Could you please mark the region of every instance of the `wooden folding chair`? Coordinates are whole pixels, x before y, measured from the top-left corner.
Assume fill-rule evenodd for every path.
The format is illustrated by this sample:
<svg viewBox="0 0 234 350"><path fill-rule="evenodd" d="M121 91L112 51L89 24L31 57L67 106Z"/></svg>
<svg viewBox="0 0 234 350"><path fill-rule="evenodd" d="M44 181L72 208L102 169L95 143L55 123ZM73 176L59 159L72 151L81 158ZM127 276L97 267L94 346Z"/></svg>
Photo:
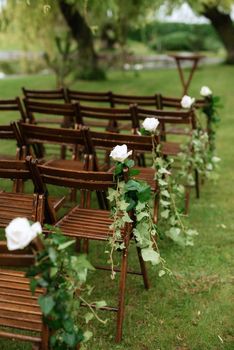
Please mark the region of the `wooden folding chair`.
<svg viewBox="0 0 234 350"><path fill-rule="evenodd" d="M112 101L112 93L111 91L105 92L97 92L81 91L68 89L66 91L67 93L67 97L68 101L72 103L76 102L88 104L92 104L92 106L94 102L96 106L98 106L103 105L107 107L114 107L114 105Z"/></svg>
<svg viewBox="0 0 234 350"><path fill-rule="evenodd" d="M184 142L187 142L189 137L191 137L193 131L196 130L196 116L193 109L186 111L156 110L152 110L144 109L138 106L134 106L135 110L135 117L140 129L141 122L147 117L153 117L158 119L160 123L160 129L162 142L161 143L162 146L161 153L164 157L171 156L176 158L181 151L182 153L181 147L183 143L183 138L181 141L181 136L184 135ZM178 132L179 140L175 141L168 140L167 125L185 128L186 127L188 129L186 135ZM199 175L197 170L193 169L195 173L195 185L196 195L198 199L200 195ZM187 213L188 211L190 194L190 190L189 186L186 186L185 205L185 212Z"/></svg>
<svg viewBox="0 0 234 350"><path fill-rule="evenodd" d="M15 133L19 135L19 144L21 141L21 147L24 159L28 154L38 159L42 163L48 164L52 167L59 167L60 169L83 170L87 170L89 167L89 159L85 134L88 129L84 127L79 130L74 129L54 128L23 123L13 124ZM43 148L47 151L51 150L51 146L57 146L58 149L63 146L71 148L72 152L71 159L61 159L58 151L57 158L55 154L56 149L53 149L52 155L41 154L41 148L37 146L43 145ZM53 201L54 209L57 211L63 205L66 197L54 198ZM70 199L75 201L75 191L73 191Z"/></svg>
<svg viewBox="0 0 234 350"><path fill-rule="evenodd" d="M109 164L108 168L106 164L100 166L100 160L97 153L101 150L108 150L108 155L112 149L117 145L122 145L126 144L129 150L133 150L133 157L137 163L135 168L139 170L140 174L135 177L145 181L150 185L152 190L155 194L154 207L154 222L157 222L158 208L158 187L154 177L156 171L152 169L151 164L147 167L145 166L144 159L142 159L142 154L149 153L151 156L152 150L152 136L143 136L127 134L100 132L91 131L87 133L90 152L93 156L93 161L94 163L93 168L98 171L102 169L108 170L110 166ZM154 136L154 141L155 145L158 145L160 141L158 136Z"/></svg>
<svg viewBox="0 0 234 350"><path fill-rule="evenodd" d="M59 227L65 235L75 238L79 240L83 239L88 240L102 241L106 243L113 233L110 231L109 227L112 222L110 218L110 212L106 210L91 209L91 191L105 192L111 187L115 187L116 185L113 179L113 174L104 172L80 172L67 170L55 169L48 166L38 164L36 160L32 160L31 165L34 178L35 187L41 182L44 187L44 193L48 193L47 184L52 184L58 186L74 188L81 190L81 196L80 203L69 212L60 220L56 221L54 217L54 223L55 227ZM125 294L129 248L129 243L132 237L133 224L127 223L122 232L122 237L125 247L122 252L121 265L120 269L115 270L120 273L119 296L118 307L105 306L100 309L117 312L117 323L116 342L120 342L122 338L122 333L124 314ZM149 286L145 264L142 258L139 247L137 251L140 264L141 272L133 272L143 276L144 285L147 290ZM99 267L100 269L109 270L109 267Z"/></svg>
<svg viewBox="0 0 234 350"><path fill-rule="evenodd" d="M33 343L34 349L45 350L49 350L49 332L47 327L43 323L41 311L37 301L38 297L46 291L38 288L33 296L30 290L29 280L25 276L25 272L20 271L19 267L25 267L34 263L34 258L32 250L28 248L11 252L8 250L5 241L0 241L0 338L16 341L24 341ZM44 213L44 196L36 194L22 194L10 192L0 192L0 228L5 229L11 220L17 217L25 217L29 220L42 222ZM26 161L12 161L0 160L0 178L15 180L27 180L32 178ZM13 270L12 267L17 267L17 270Z"/></svg>
<svg viewBox="0 0 234 350"><path fill-rule="evenodd" d="M22 87L22 91L24 95L25 98L29 100L45 101L49 101L49 102L53 101L57 101L66 102L67 101L66 97L66 93L65 89L61 88L62 89L48 90L39 90L29 89Z"/></svg>

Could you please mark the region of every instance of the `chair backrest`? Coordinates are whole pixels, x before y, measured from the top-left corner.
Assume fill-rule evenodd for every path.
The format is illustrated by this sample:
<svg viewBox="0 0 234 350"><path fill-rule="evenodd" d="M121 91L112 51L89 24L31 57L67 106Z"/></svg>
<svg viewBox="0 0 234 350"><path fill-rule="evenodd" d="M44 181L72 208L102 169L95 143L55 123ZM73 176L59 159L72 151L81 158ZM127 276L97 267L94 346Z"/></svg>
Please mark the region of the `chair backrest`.
<svg viewBox="0 0 234 350"><path fill-rule="evenodd" d="M119 130L119 125L130 124L130 129L135 129L136 124L133 111L131 106L127 108L120 108L96 107L86 106L80 104L79 103L77 107L78 111L78 124L85 125L90 127L101 128L102 130L115 131Z"/></svg>
<svg viewBox="0 0 234 350"><path fill-rule="evenodd" d="M17 115L17 119L25 120L25 114L21 101L19 97L17 97L13 99L8 99L0 100L0 112L2 117L3 113L1 112L18 112ZM11 115L10 120L5 118L0 117L0 120L3 119L3 123L8 124L13 118ZM2 122L1 123L2 125Z"/></svg>
<svg viewBox="0 0 234 350"><path fill-rule="evenodd" d="M18 129L19 133L19 142L22 142L21 147L26 148L28 154L35 156L33 157L41 158L41 148L36 146L41 145L54 145L63 146L65 145L73 147L73 153L72 158L75 160L77 157L77 151L79 146L83 147L82 148L83 154L88 154L89 152L87 147L87 143L85 134L87 133L87 128L83 127L78 130L74 129L56 128L41 126L25 123L18 123L18 125L13 126Z"/></svg>
<svg viewBox="0 0 234 350"><path fill-rule="evenodd" d="M100 167L100 154L97 158L97 151L103 150L109 153L116 145L122 145L126 144L128 149L133 151L133 158L136 159L139 154L142 153L152 152L152 136L144 136L129 134L110 133L106 132L101 132L89 131L87 134L90 152L93 156L93 163L94 161L93 168L98 171ZM105 163L101 167L105 169L105 166L108 170L110 163L109 154L108 155L108 159L105 158ZM154 143L155 145L159 144L160 140L158 136L154 136Z"/></svg>
<svg viewBox="0 0 234 350"><path fill-rule="evenodd" d="M17 217L25 217L33 221L38 221L42 222L44 213L44 201L43 197L36 194L29 194L9 192L2 191L0 194L0 227L4 228L8 225L9 221ZM23 181L33 179L27 162L23 161L15 160L16 161L8 160L0 160L0 179L19 180Z"/></svg>
<svg viewBox="0 0 234 350"><path fill-rule="evenodd" d="M158 107L159 109L170 108L177 109L181 109L181 98L171 97L166 96L159 94L158 95ZM195 102L194 107L198 109L203 108L206 104L206 103L205 99L196 99Z"/></svg>
<svg viewBox="0 0 234 350"><path fill-rule="evenodd" d="M113 93L112 97L113 101L113 104L115 107L119 105L126 105L137 104L141 106L145 106L158 108L158 94L146 96L134 95L117 94Z"/></svg>
<svg viewBox="0 0 234 350"><path fill-rule="evenodd" d="M85 103L91 103L104 104L109 107L114 107L112 99L112 93L111 91L105 92L93 92L83 91L73 90L67 89L67 97L69 102L74 102Z"/></svg>
<svg viewBox="0 0 234 350"><path fill-rule="evenodd" d="M45 195L46 204L45 205L47 212L45 215L47 222L52 223L56 222L56 218L53 210L50 203L49 198L49 194L48 190L47 185L52 185L80 190L81 192L80 201L79 205L83 208L89 208L91 204L91 192L97 192L101 193L107 191L109 187L115 187L115 182L112 173L91 171L76 171L72 170L55 168L48 165L40 165L36 159L32 159L30 162L31 172L32 172L35 189L38 193Z"/></svg>
<svg viewBox="0 0 234 350"><path fill-rule="evenodd" d="M64 102L66 101L66 93L64 89L63 88L54 90L35 90L29 89L22 87L22 89L24 96L26 99L44 101L51 101L60 100Z"/></svg>
<svg viewBox="0 0 234 350"><path fill-rule="evenodd" d="M26 118L29 123L59 124L62 126L66 127L76 123L77 115L77 104L64 103L62 104L58 103L46 102L41 102L25 99L24 98L24 103L26 111Z"/></svg>
<svg viewBox="0 0 234 350"><path fill-rule="evenodd" d="M165 131L165 125L168 124L172 124L187 125L191 127L191 129L195 129L196 127L196 117L193 109L192 109L188 111L160 110L145 109L135 105L134 107L135 109L135 116L137 123L137 127L139 128L142 120L143 121L146 117L156 118L160 121L161 127L161 132Z"/></svg>

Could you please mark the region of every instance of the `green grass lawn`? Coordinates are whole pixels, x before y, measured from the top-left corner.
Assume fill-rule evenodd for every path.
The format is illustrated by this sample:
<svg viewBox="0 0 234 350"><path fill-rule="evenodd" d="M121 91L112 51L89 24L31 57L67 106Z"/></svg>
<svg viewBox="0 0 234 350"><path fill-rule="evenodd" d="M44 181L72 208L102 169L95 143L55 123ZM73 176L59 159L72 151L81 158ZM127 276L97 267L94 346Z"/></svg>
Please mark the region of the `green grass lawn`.
<svg viewBox="0 0 234 350"><path fill-rule="evenodd" d="M114 341L115 325L114 315L107 313L103 313L103 317L109 317L109 322L104 326L95 321L89 326L95 335L87 345L87 350L127 350L131 349L138 350L234 350L234 296L233 289L234 279L233 275L234 267L234 224L233 220L234 202L234 177L233 172L234 150L233 146L234 136L234 67L222 66L203 68L196 72L191 89L191 96L198 96L201 85L207 85L218 95L222 97L224 108L221 113L222 120L217 135L217 147L218 155L222 158L219 182L215 184L207 181L202 189L200 200L195 199L193 194L191 201L191 207L189 220L191 227L197 228L200 234L195 240L195 245L184 249L168 241L160 242L161 254L166 260L169 267L173 272L173 277L167 277L159 278L156 271L149 265L149 272L152 288L148 291L144 291L141 278L129 276L127 285L126 312L123 343L116 345ZM181 87L176 69L141 72L138 78L131 72L126 73L112 72L108 74L108 80L103 82L77 82L74 88L98 91L112 90L116 92L128 93L151 94L158 92L165 94L181 96ZM15 79L0 80L1 98L13 97L20 94L20 88L24 86L41 89L54 88L54 78L50 76L31 76ZM92 295L93 300L104 299L114 305L117 286L117 281L111 281L108 273L98 271L93 274L91 283L96 287ZM95 262L97 257L104 263L103 246L97 245L91 246L90 260ZM31 349L26 345L0 340L1 350L22 349ZM138 266L134 249L129 260L132 266Z"/></svg>

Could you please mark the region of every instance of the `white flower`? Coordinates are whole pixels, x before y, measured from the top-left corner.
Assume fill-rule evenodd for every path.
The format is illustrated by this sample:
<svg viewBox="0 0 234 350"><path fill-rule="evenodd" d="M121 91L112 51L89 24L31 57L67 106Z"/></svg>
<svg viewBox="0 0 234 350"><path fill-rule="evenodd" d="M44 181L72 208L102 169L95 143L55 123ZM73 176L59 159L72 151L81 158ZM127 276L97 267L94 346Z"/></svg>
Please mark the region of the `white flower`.
<svg viewBox="0 0 234 350"><path fill-rule="evenodd" d="M204 97L207 97L212 95L212 92L209 87L205 86L203 86L200 91L200 95Z"/></svg>
<svg viewBox="0 0 234 350"><path fill-rule="evenodd" d="M194 103L195 102L195 98L191 98L190 96L186 95L184 95L181 101L181 104L182 108L191 108L191 107Z"/></svg>
<svg viewBox="0 0 234 350"><path fill-rule="evenodd" d="M158 119L154 118L146 118L142 124L143 128L147 131L154 133L156 130L159 124L159 123Z"/></svg>
<svg viewBox="0 0 234 350"><path fill-rule="evenodd" d="M39 222L34 223L31 227L29 221L25 218L14 218L6 228L5 230L7 242L7 246L10 251L20 249L24 249L37 235L43 231Z"/></svg>
<svg viewBox="0 0 234 350"><path fill-rule="evenodd" d="M117 145L118 146L114 147L110 154L110 157L114 158L112 159L119 162L124 162L125 159L129 157L128 156L132 154L132 151L130 151L128 152L126 144L125 144L121 146Z"/></svg>
<svg viewBox="0 0 234 350"><path fill-rule="evenodd" d="M134 67L135 70L138 71L142 70L143 69L143 65L141 64L135 64Z"/></svg>

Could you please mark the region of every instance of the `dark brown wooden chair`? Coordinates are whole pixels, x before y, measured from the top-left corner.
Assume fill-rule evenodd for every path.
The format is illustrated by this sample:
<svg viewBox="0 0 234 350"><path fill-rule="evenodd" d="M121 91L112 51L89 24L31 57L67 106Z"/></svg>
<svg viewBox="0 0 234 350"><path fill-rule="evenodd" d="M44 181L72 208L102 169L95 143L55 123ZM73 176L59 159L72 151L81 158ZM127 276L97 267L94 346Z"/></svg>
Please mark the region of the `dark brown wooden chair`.
<svg viewBox="0 0 234 350"><path fill-rule="evenodd" d="M47 327L43 324L41 311L37 302L38 296L45 292L41 289L37 289L33 297L30 290L29 281L25 276L25 272L20 271L20 267L25 267L34 263L34 258L32 250L28 247L23 250L11 251L8 250L5 241L0 241L0 338L13 340L30 342L34 345L34 349L46 350L49 349L49 333ZM17 217L25 217L29 220L43 222L44 208L44 196L36 194L22 194L10 192L0 192L0 227L4 230L11 220ZM0 178L13 180L18 179L23 180L27 180L31 179L31 174L25 161L12 161L0 160ZM17 266L17 270L12 269Z"/></svg>
<svg viewBox="0 0 234 350"><path fill-rule="evenodd" d="M105 92L96 92L82 91L67 89L67 97L68 101L72 103L76 102L87 104L91 104L95 103L96 106L105 105L103 106L110 107L114 107L114 105L112 101L112 93L111 91Z"/></svg>
<svg viewBox="0 0 234 350"><path fill-rule="evenodd" d="M63 104L57 103L36 101L24 99L24 103L26 112L26 116L27 122L34 124L58 124L64 127L68 127L76 123L77 113L77 108L76 104L64 103Z"/></svg>
<svg viewBox="0 0 234 350"><path fill-rule="evenodd" d="M0 100L0 141L4 141L9 140L15 141L15 148L16 152L14 155L6 154L2 153L2 148L3 150L5 145L1 142L2 146L1 147L0 159L20 159L20 149L16 144L16 136L12 127L10 124L11 120L15 119L18 120L24 121L25 120L25 116L22 105L19 98L18 97L14 99L12 99Z"/></svg>
<svg viewBox="0 0 234 350"><path fill-rule="evenodd" d="M18 133L19 142L22 150L23 158L30 155L38 159L42 163L48 164L52 167L63 169L80 170L87 170L89 167L89 159L86 138L87 128L81 128L80 130L59 128L52 128L25 123L15 123L14 126L16 135ZM61 159L59 150L62 145L72 149L72 154L70 159ZM66 197L53 198L53 204L56 211L64 204ZM49 156L45 153L41 155L41 146L42 144L45 151L52 152ZM71 200L75 200L75 191L71 196ZM57 147L57 157L55 156L56 148L51 149L51 147Z"/></svg>
<svg viewBox="0 0 234 350"><path fill-rule="evenodd" d="M147 168L142 155L147 153L151 155L152 151L152 136L143 136L127 134L100 132L91 131L87 133L90 152L93 156L93 163L94 161L93 169L98 171L101 169L109 170L111 164L100 164L100 159L99 154L100 150L108 151L108 155L112 149L117 145L122 145L126 144L129 150L133 150L133 157L137 163L135 168L139 170L140 174L135 177L145 181L150 185L152 190L155 194L154 211L154 221L157 222L158 206L158 198L156 195L158 191L158 187L156 182L154 178L155 172L151 167L151 163ZM154 143L155 141L155 145L159 144L159 137L155 136Z"/></svg>
<svg viewBox="0 0 234 350"><path fill-rule="evenodd" d="M41 183L44 187L44 193L48 193L47 184L52 184L58 186L76 188L81 190L81 196L79 204L74 208L60 220L56 221L54 217L54 223L55 227L59 227L65 235L75 238L78 240L85 239L98 241L107 242L112 234L109 227L112 222L110 218L110 212L106 210L91 209L91 192L101 191L106 191L111 187L115 187L115 183L113 180L113 174L104 172L80 172L68 170L55 169L49 166L39 165L35 160L31 162L32 172L34 175L35 187ZM132 237L133 224L127 224L122 232L122 238L126 248L121 253L122 255L120 269L116 269L120 276L118 307L105 306L100 309L117 312L117 326L116 341L119 342L122 337L122 332L124 315L125 295L126 282L129 248L129 243ZM134 274L143 275L144 285L147 290L149 286L145 265L138 247L137 251L140 264L141 272L134 272ZM109 270L109 267L99 267L100 269ZM38 187L39 194L41 188Z"/></svg>
<svg viewBox="0 0 234 350"><path fill-rule="evenodd" d="M57 101L66 102L67 100L66 96L66 92L63 88L59 89L51 90L40 90L28 89L24 87L22 87L22 91L24 95L25 98L30 100L45 101L43 102L47 101L51 102L52 101Z"/></svg>

